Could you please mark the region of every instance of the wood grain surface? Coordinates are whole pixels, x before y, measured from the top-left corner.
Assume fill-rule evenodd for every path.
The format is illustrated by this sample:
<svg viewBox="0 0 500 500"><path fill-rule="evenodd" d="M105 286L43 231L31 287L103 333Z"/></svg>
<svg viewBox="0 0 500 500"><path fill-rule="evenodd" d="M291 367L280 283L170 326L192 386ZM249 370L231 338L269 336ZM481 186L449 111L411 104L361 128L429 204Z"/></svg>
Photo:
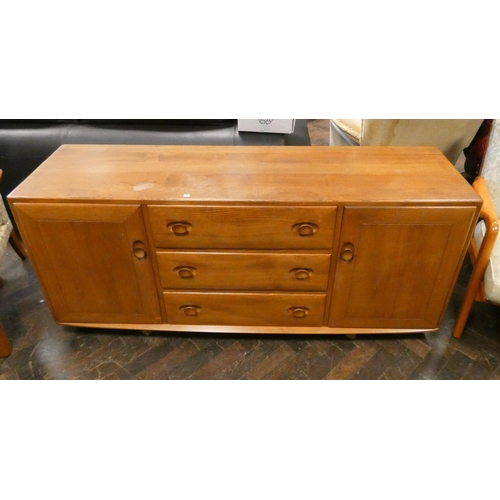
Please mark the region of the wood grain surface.
<svg viewBox="0 0 500 500"><path fill-rule="evenodd" d="M297 203L398 203L402 200L419 203L445 203L458 200L465 203L480 203L480 199L436 147L350 147L206 146L85 145L63 145L10 195L11 199L23 199L152 202L164 201L187 204L194 202L247 203L289 203L292 198Z"/></svg>

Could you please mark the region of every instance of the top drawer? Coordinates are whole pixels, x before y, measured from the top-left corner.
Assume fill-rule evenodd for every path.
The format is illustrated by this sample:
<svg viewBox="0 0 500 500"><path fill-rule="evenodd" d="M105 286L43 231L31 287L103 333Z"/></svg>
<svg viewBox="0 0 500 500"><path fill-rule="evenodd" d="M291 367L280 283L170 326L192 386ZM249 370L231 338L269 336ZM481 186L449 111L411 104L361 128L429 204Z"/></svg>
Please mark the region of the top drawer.
<svg viewBox="0 0 500 500"><path fill-rule="evenodd" d="M333 240L336 211L335 207L234 206L185 206L149 205L148 210L155 247L191 249L195 248L240 249L331 249Z"/></svg>

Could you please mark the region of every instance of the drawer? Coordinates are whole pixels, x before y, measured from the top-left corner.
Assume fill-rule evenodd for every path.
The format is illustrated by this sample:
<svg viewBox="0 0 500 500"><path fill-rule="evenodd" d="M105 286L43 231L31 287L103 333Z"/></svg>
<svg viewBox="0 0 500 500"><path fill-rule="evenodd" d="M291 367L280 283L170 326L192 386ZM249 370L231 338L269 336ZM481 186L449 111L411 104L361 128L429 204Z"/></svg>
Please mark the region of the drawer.
<svg viewBox="0 0 500 500"><path fill-rule="evenodd" d="M157 256L162 287L172 289L223 290L271 290L326 291L328 284L328 277L331 255L327 253L303 253L225 252L158 252Z"/></svg>
<svg viewBox="0 0 500 500"><path fill-rule="evenodd" d="M328 249L332 248L336 211L336 207L227 206L165 206L149 205L148 210L153 238L157 248L211 249Z"/></svg>
<svg viewBox="0 0 500 500"><path fill-rule="evenodd" d="M172 324L207 325L267 326L322 326L323 318L326 294L300 293L238 293L194 292L164 292L164 298L166 306L168 322Z"/></svg>

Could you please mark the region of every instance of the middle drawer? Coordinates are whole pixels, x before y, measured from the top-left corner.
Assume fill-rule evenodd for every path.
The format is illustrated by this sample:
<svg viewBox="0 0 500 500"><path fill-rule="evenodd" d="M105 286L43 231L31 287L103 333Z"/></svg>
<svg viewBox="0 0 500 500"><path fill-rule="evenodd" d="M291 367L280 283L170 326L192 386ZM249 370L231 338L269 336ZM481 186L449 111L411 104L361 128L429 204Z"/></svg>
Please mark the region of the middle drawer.
<svg viewBox="0 0 500 500"><path fill-rule="evenodd" d="M325 291L328 285L328 279L331 255L327 253L290 253L250 252L157 252L160 277L162 287L169 289L226 290L270 290Z"/></svg>

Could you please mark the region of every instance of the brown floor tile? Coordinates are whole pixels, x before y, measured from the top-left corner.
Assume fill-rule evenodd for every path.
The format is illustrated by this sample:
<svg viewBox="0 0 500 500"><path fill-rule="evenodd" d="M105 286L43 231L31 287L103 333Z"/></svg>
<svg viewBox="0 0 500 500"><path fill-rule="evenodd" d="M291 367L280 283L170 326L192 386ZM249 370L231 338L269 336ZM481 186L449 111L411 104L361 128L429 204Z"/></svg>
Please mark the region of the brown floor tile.
<svg viewBox="0 0 500 500"><path fill-rule="evenodd" d="M489 368L487 365L471 362L463 374L462 379L465 380L493 380L497 379L496 374L496 369ZM455 374L452 379L455 380Z"/></svg>
<svg viewBox="0 0 500 500"><path fill-rule="evenodd" d="M352 379L365 364L375 355L377 351L381 349L375 342L371 344L368 344L364 347L357 347L351 351L348 355L327 374L324 378L328 380L341 379Z"/></svg>
<svg viewBox="0 0 500 500"><path fill-rule="evenodd" d="M93 369L91 373L93 377L93 379L98 380L108 379L110 377L115 377L123 380L131 378L131 374L127 371L115 361L107 361L102 363Z"/></svg>
<svg viewBox="0 0 500 500"><path fill-rule="evenodd" d="M189 359L193 355L200 350L190 340L186 340L181 344L162 358L148 366L133 378L145 380L160 380L168 378L167 374Z"/></svg>
<svg viewBox="0 0 500 500"><path fill-rule="evenodd" d="M401 344L422 358L425 358L432 348L427 344L418 338L412 339L405 338L405 339L400 340Z"/></svg>
<svg viewBox="0 0 500 500"><path fill-rule="evenodd" d="M0 371L0 380L19 380L19 377L15 370L9 369L5 369L4 371Z"/></svg>
<svg viewBox="0 0 500 500"><path fill-rule="evenodd" d="M246 373L243 379L262 379L269 373L283 363L290 357L295 355L295 351L285 343L274 351L250 371Z"/></svg>
<svg viewBox="0 0 500 500"><path fill-rule="evenodd" d="M230 376L231 379L240 379L245 377L248 373L253 371L255 367L270 355L273 351L262 342L258 342L253 348L245 352L245 353L240 359L238 363L232 368ZM241 340L237 341L241 344Z"/></svg>
<svg viewBox="0 0 500 500"><path fill-rule="evenodd" d="M245 351L239 342L233 342L233 343L216 356L203 365L188 378L193 379L226 379L231 378L232 369L238 364L244 354Z"/></svg>
<svg viewBox="0 0 500 500"><path fill-rule="evenodd" d="M323 354L323 352L319 350L318 346L307 343L295 356L291 356L283 363L273 370L266 374L265 379L282 380L287 380L300 378L303 379L307 378L306 372L315 361L319 355Z"/></svg>
<svg viewBox="0 0 500 500"><path fill-rule="evenodd" d="M384 348L381 348L366 362L352 378L354 380L371 380L378 379L385 372L386 368L391 366L396 361L397 357L393 354Z"/></svg>
<svg viewBox="0 0 500 500"><path fill-rule="evenodd" d="M143 371L151 365L159 360L175 349L181 341L175 338L171 339L166 338L162 344L147 351L139 356L123 367L133 376Z"/></svg>
<svg viewBox="0 0 500 500"><path fill-rule="evenodd" d="M451 380L464 377L463 376L467 373L468 369L471 364L471 359L462 353L458 351L456 351L438 372L438 378L440 379Z"/></svg>
<svg viewBox="0 0 500 500"><path fill-rule="evenodd" d="M410 379L423 380L434 380L438 379L438 373L447 362L449 360L441 354L437 353L431 351L421 362L409 376Z"/></svg>
<svg viewBox="0 0 500 500"><path fill-rule="evenodd" d="M472 360L476 360L480 356L481 350L469 344L466 339L456 339L451 337L449 341L449 345L454 349L459 351L466 356Z"/></svg>
<svg viewBox="0 0 500 500"><path fill-rule="evenodd" d="M403 380L409 377L419 365L422 361L422 358L410 350L405 348L405 349L398 357L393 364L385 369L383 373L383 378L390 380Z"/></svg>
<svg viewBox="0 0 500 500"><path fill-rule="evenodd" d="M329 349L325 349L323 345L321 351L316 358L312 360L308 367L303 369L304 372L307 378L313 380L321 380L341 361L346 357L346 353L341 350L335 345L331 344Z"/></svg>
<svg viewBox="0 0 500 500"><path fill-rule="evenodd" d="M399 356L404 353L407 349L400 341L394 338L385 338L377 341L377 343L383 348L394 355Z"/></svg>
<svg viewBox="0 0 500 500"><path fill-rule="evenodd" d="M189 379L193 373L194 373L224 350L215 342L212 341L186 359L183 363L178 365L174 368L166 373L166 377L169 379Z"/></svg>
<svg viewBox="0 0 500 500"><path fill-rule="evenodd" d="M199 351L208 345L212 344L217 338L218 337L213 337L209 335L199 337L195 336L191 338L190 337L191 342L196 346Z"/></svg>

